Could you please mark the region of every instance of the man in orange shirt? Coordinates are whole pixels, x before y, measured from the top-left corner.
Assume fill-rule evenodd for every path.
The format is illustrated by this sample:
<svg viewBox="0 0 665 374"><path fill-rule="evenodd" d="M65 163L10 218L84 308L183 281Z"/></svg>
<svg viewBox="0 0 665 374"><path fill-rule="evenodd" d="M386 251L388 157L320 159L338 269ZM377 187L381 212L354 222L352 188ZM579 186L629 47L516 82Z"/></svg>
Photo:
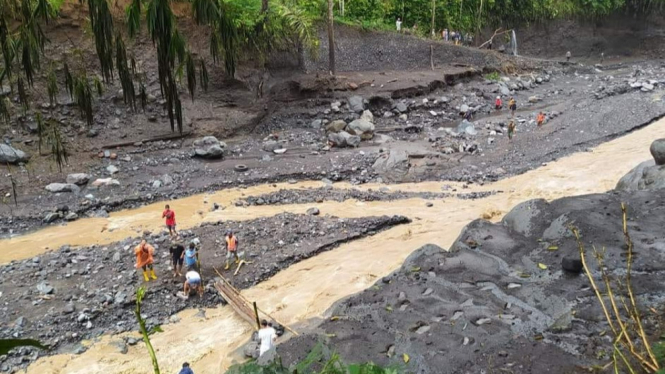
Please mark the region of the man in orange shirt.
<svg viewBox="0 0 665 374"><path fill-rule="evenodd" d="M536 123L537 121L537 126L540 127L543 125L545 118L545 116L541 110L537 116Z"/></svg>
<svg viewBox="0 0 665 374"><path fill-rule="evenodd" d="M142 240L139 245L135 247L136 263L136 268L142 268L143 272L143 276L145 281L149 281L148 272L148 268L150 271L150 276L153 280L157 280L153 267L153 261L154 247L148 244L146 240Z"/></svg>
<svg viewBox="0 0 665 374"><path fill-rule="evenodd" d="M230 229L227 233L225 238L226 242L226 250L227 248L226 261L225 270L228 270L230 266L229 261L232 256L235 258L235 263L239 263L239 258L237 253L238 241L237 237L233 233Z"/></svg>

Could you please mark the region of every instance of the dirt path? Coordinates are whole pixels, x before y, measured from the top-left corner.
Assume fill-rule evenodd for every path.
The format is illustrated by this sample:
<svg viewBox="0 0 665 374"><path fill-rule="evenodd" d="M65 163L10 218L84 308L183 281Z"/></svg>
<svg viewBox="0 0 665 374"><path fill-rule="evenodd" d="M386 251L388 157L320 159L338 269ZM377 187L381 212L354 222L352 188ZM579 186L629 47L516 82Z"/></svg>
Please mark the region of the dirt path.
<svg viewBox="0 0 665 374"><path fill-rule="evenodd" d="M535 198L553 199L565 196L602 192L612 188L620 177L640 162L649 158L648 145L665 130L665 119L643 129L599 146L589 152L575 154L524 174L482 187L483 190L503 190L503 193L472 201L450 199L434 202L433 208L425 208L423 199L363 203L355 201L317 203L323 214L329 213L342 217L357 217L370 215L403 214L413 219L413 223L391 229L377 235L347 244L331 251L301 262L279 273L269 280L243 292L251 300L257 300L264 309L287 324L294 325L323 314L335 301L368 287L378 279L398 267L412 251L427 243L433 243L445 248L450 245L468 222L481 216L497 218L519 202ZM163 371L175 371L183 360L188 360L199 373L220 373L239 357L232 354L248 337L251 328L232 315L228 308L206 310L206 319L196 316L194 311L181 312L181 322L164 326L165 333L154 335L153 339ZM88 219L17 238L0 242L16 258L26 258L21 249L29 248L33 254L41 252L45 244L74 239L80 244L105 243L147 229L158 229L160 222L154 218L161 204L131 211L119 212L106 219ZM126 354L119 353L110 344L119 336L104 336L81 355L61 355L43 358L29 367L28 373L150 373L150 361L142 345L132 346ZM250 218L269 215L285 211L302 213L309 205L262 206L246 208L228 207L220 212L196 213L216 201L224 205L243 194L261 193L277 188L304 188L321 185L318 181L285 186L260 186L240 191L223 191L207 198L202 194L171 203L180 212L180 223L184 228L206 220ZM391 185L392 190L413 191L441 191L442 182ZM374 188L378 186L362 185L361 189ZM103 226L108 225L108 231L100 232ZM9 254L2 259L11 260Z"/></svg>

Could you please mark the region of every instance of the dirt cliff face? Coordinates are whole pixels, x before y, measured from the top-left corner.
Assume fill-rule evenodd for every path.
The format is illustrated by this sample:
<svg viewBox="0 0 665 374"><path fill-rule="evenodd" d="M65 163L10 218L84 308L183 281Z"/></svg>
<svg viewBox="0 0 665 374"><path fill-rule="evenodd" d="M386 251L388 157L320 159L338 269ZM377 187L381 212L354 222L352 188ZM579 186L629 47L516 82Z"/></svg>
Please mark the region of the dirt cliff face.
<svg viewBox="0 0 665 374"><path fill-rule="evenodd" d="M662 16L653 16L646 18L632 16L624 14L617 14L600 21L595 22L580 20L558 20L545 22L517 28L518 49L521 55L558 58L563 59L567 51L571 51L572 59L584 59L594 64L599 62L600 54L604 52L606 60L620 58L657 58L662 55L664 36L661 30L665 22Z"/></svg>
<svg viewBox="0 0 665 374"><path fill-rule="evenodd" d="M648 308L659 308L658 302L662 297L663 281L653 276L662 271L665 242L660 229L665 206L662 202L664 191L631 194L609 193L566 198L553 201L535 200L520 204L499 223L477 220L466 226L448 253L434 245L426 245L408 258L401 269L377 282L374 287L340 302L312 334L290 340L279 346L278 353L288 360L303 358L313 341L322 340L349 363L371 361L384 365L398 363L417 373L477 373L486 370L508 370L521 373L576 372L582 368L607 362L612 343L607 324L586 275L562 270L562 262L580 260L579 248L567 225L578 227L588 251L593 244L599 251L604 248L605 264L612 278L625 277L626 261L620 203L628 203L628 228L635 246L632 282L648 335L656 337L662 327ZM593 276L599 281L598 265L589 253L589 260ZM410 357L409 363L404 364L404 353Z"/></svg>

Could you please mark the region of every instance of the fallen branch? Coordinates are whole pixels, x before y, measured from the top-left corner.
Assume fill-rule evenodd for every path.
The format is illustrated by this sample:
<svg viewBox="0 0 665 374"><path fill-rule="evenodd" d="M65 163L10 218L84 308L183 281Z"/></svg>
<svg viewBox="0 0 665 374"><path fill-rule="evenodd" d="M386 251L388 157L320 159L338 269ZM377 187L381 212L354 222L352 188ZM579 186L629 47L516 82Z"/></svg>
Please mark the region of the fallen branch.
<svg viewBox="0 0 665 374"><path fill-rule="evenodd" d="M180 134L172 134L162 135L137 141L137 140L123 142L105 145L102 146L102 149L110 149L128 146L132 146L138 142L147 143L158 141L175 140L188 137L188 136L192 135L192 131Z"/></svg>
<svg viewBox="0 0 665 374"><path fill-rule="evenodd" d="M499 28L495 30L494 33L490 39L489 39L478 47L479 49L486 45L487 44L493 41L493 39L497 36L505 34L512 31L512 29L507 30L500 32L501 28Z"/></svg>

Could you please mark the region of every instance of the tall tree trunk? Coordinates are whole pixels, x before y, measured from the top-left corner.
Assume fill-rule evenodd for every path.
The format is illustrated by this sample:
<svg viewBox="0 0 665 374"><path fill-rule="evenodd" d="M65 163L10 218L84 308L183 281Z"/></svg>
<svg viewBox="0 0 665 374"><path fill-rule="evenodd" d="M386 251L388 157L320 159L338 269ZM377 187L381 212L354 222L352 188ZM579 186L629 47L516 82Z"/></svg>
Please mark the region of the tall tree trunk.
<svg viewBox="0 0 665 374"><path fill-rule="evenodd" d="M327 21L327 27L329 50L329 68L330 72L333 76L336 74L335 61L335 53L334 48L335 50L334 39L334 33L333 4L333 0L327 0L328 4Z"/></svg>
<svg viewBox="0 0 665 374"><path fill-rule="evenodd" d="M432 8L431 27L431 32L433 39L435 36L435 1L437 0L432 0Z"/></svg>
<svg viewBox="0 0 665 374"><path fill-rule="evenodd" d="M305 56L305 52L301 41L299 41L297 46L298 60L298 66L299 68L302 72L306 72Z"/></svg>
<svg viewBox="0 0 665 374"><path fill-rule="evenodd" d="M261 14L266 14L269 8L269 4L268 0L262 0Z"/></svg>

